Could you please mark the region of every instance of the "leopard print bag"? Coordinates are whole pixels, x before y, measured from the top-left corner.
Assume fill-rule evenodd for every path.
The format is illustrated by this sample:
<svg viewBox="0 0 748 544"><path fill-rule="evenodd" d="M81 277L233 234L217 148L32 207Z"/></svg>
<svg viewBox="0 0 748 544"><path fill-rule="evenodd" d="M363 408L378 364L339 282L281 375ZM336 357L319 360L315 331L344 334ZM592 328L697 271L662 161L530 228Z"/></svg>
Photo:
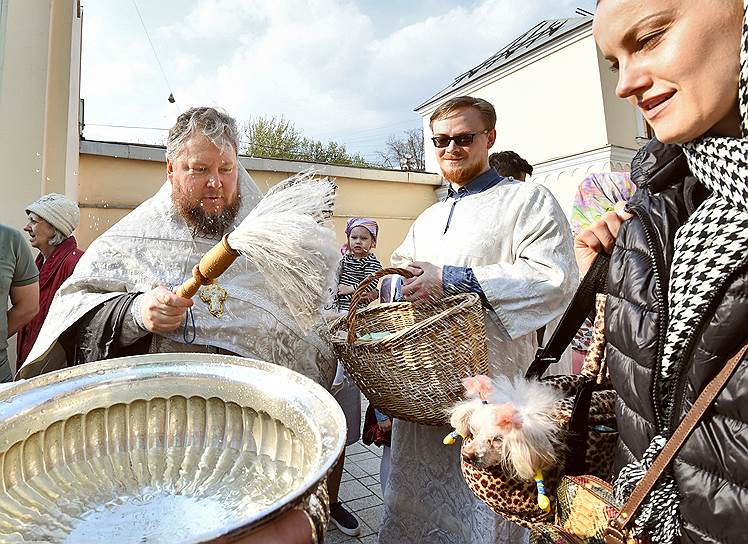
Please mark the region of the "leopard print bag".
<svg viewBox="0 0 748 544"><path fill-rule="evenodd" d="M611 477L617 433L614 413L616 396L607 376L604 354L604 315L605 295L597 294L595 328L591 347L586 357L580 374L543 377L541 381L560 390L567 396L556 403L552 416L561 428L563 449L557 453L559 464L543 472L545 491L551 503L551 510L547 513L538 506L538 495L535 482L512 478L498 466L483 468L473 465L461 455L461 468L465 481L474 494L495 512L507 519L529 528L537 523L546 523L554 519L557 487L562 475L589 474L607 481ZM471 442L469 437L463 441L463 448Z"/></svg>

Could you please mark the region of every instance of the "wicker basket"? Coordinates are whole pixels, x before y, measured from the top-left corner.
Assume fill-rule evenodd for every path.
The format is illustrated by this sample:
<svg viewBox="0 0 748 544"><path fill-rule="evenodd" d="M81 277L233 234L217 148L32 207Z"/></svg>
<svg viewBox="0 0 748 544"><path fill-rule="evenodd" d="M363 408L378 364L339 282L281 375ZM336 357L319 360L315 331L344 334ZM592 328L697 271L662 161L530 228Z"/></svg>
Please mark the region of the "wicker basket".
<svg viewBox="0 0 748 544"><path fill-rule="evenodd" d="M372 404L391 417L426 425L444 425L448 422L447 410L462 398L463 389L461 381L464 377L488 373L488 360L484 314L478 294L468 293L446 297L432 305L420 306L407 302L385 304L357 311L358 303L369 285L388 274L398 274L408 278L414 276L407 269L387 268L379 271L362 282L352 296L350 313L332 323L330 330L335 351L349 374ZM361 340L360 336L376 332L389 332L388 337L372 340Z"/></svg>

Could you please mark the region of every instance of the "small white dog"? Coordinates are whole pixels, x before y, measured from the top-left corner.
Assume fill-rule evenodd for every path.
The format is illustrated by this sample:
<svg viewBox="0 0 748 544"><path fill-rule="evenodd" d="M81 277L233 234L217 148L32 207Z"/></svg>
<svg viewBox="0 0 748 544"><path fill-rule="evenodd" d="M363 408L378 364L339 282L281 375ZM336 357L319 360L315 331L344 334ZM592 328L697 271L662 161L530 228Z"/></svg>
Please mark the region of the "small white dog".
<svg viewBox="0 0 748 544"><path fill-rule="evenodd" d="M469 400L456 404L450 412L450 422L458 434L464 437L471 437L471 442L463 446L463 455L474 465L484 467L500 465L509 473L523 480L532 480L538 471L542 471L556 462L556 452L559 445L559 428L550 416L555 402L564 396L555 388L519 377L512 379L503 376L493 379L480 375L462 380Z"/></svg>

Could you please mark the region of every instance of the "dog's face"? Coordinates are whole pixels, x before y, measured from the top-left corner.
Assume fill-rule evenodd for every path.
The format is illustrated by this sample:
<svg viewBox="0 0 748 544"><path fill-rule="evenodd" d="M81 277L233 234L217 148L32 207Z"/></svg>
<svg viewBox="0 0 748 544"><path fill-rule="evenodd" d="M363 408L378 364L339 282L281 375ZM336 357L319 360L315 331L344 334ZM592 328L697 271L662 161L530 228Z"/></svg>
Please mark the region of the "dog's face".
<svg viewBox="0 0 748 544"><path fill-rule="evenodd" d="M502 446L505 439L511 432L522 428L522 420L520 415L514 407L508 404L484 404L479 402L472 412L468 421L469 433L473 440L463 446L463 455L470 463L480 467L488 467L502 464L505 457L505 453Z"/></svg>
<svg viewBox="0 0 748 544"><path fill-rule="evenodd" d="M450 413L450 422L460 435L472 438L463 444L462 450L464 458L473 465L485 468L501 465L507 472L523 480L532 480L536 470L543 470L556 462L556 451L560 448L559 428L550 416L555 402L563 396L561 392L552 387L537 382L520 379L511 380L505 377L490 380L482 375L464 380L466 394L474 400L463 401L454 406Z"/></svg>

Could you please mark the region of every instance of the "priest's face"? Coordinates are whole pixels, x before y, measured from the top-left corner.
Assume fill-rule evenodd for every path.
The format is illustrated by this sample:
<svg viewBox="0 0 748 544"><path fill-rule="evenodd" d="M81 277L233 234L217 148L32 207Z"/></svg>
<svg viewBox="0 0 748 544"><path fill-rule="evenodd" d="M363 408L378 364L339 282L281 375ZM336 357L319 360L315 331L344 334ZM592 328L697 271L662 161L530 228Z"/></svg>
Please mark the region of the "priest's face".
<svg viewBox="0 0 748 544"><path fill-rule="evenodd" d="M172 199L179 214L196 232L211 237L220 236L233 222L238 212L240 201L236 152L230 144L221 149L203 135L195 135L186 141L179 154L173 161L167 159L167 176L172 185Z"/></svg>
<svg viewBox="0 0 748 544"><path fill-rule="evenodd" d="M453 185L461 187L482 173L489 169L488 151L493 145L496 135L495 129L489 130L481 116L479 110L475 108L470 107L459 109L444 118L434 120L432 124L432 132L435 137L443 136L454 137L472 135L472 141L465 145L459 145L452 139L445 148L435 147L436 155L443 177Z"/></svg>

